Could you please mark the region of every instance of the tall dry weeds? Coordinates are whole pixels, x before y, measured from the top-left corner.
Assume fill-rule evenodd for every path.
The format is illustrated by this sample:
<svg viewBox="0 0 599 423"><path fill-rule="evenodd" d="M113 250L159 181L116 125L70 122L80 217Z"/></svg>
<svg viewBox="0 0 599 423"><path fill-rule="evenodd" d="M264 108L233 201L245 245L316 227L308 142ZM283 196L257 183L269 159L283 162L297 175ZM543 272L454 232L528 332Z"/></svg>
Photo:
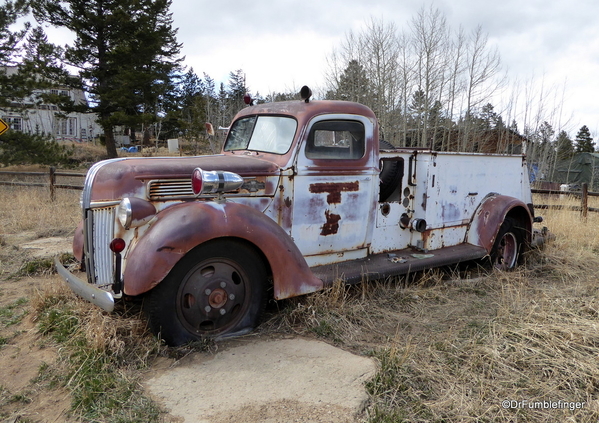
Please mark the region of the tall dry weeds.
<svg viewBox="0 0 599 423"><path fill-rule="evenodd" d="M4 236L21 232L33 232L35 237L62 236L72 234L81 217L81 213L79 203L80 191L57 189L55 201L50 201L49 188L35 187L22 187L0 186L0 235Z"/></svg>
<svg viewBox="0 0 599 423"><path fill-rule="evenodd" d="M499 421L528 422L597 421L599 417L599 250L599 215L590 213L586 219L581 219L580 213L567 210L542 210L546 225L556 237L544 249L527 254L525 265L512 272L502 272L476 267L447 269L391 280L370 282L349 288L338 283L328 290L288 302L288 306L268 321L263 330L289 330L304 334L312 334L355 352L372 355L379 364L379 371L366 387L372 398L365 419L371 422L492 422ZM562 401L561 408L544 407L552 402ZM570 199L566 205L578 205L580 200ZM505 409L503 403L511 401Z"/></svg>
<svg viewBox="0 0 599 423"><path fill-rule="evenodd" d="M261 328L261 332L289 332L315 336L358 353L371 355L379 364L379 371L367 385L371 400L366 419L372 422L420 421L469 422L497 421L524 422L597 422L599 418L599 287L597 273L599 266L599 215L592 213L583 221L579 213L566 210L543 210L544 223L556 237L544 249L527 255L526 264L513 272L500 272L476 267L448 269L383 281L373 281L350 287L338 281L328 290L277 304L279 308ZM37 234L66 233L74 228L79 219L78 192L58 191L58 202L51 204L46 189L22 189L0 187L0 235L30 230ZM140 319L107 315L69 296L71 311L81 323L76 334L92 350L112 352L117 361L132 360L131 353L142 358L155 353L157 346L149 343ZM579 409L527 407L524 402L560 401L585 404ZM52 306L44 303L49 298L62 298L63 294L44 292L33 303L38 313ZM522 406L503 408L506 399ZM565 205L579 205L579 200L571 199ZM590 205L597 208L596 197Z"/></svg>

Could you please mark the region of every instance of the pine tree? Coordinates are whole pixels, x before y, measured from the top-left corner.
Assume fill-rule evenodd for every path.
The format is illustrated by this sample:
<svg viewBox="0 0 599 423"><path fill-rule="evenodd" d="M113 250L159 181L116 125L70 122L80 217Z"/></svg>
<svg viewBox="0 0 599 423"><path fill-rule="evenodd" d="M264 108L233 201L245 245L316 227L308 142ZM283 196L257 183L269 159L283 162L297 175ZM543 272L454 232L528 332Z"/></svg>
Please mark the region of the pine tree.
<svg viewBox="0 0 599 423"><path fill-rule="evenodd" d="M172 15L169 11L171 0L66 0L58 2L54 0L30 0L37 20L71 30L75 36L74 44L66 47L65 62L79 69L79 76L85 85L92 101L89 109L98 115L98 121L103 128L108 156L117 157L113 128L118 125L134 126L141 124L147 125L157 120L157 115L161 110L161 103L171 77L181 61L178 57L181 45L176 42L176 31L172 27Z"/></svg>
<svg viewBox="0 0 599 423"><path fill-rule="evenodd" d="M583 125L580 129L576 136L575 142L576 142L576 153L585 152L594 152L594 147L595 143L593 142L593 138L591 137L590 132L587 126Z"/></svg>
<svg viewBox="0 0 599 423"><path fill-rule="evenodd" d="M226 91L228 100L227 108L229 112L228 120L231 121L236 113L245 106L244 100L244 96L249 93L249 89L246 85L246 80L244 70L239 69L234 72L230 72L229 77L228 87Z"/></svg>
<svg viewBox="0 0 599 423"><path fill-rule="evenodd" d="M27 2L23 0L12 1L8 0L5 3L0 5L0 66L7 66L16 64L15 60L20 50L19 45L26 36L30 27L30 23L26 23L22 29L18 31L12 31L10 27L17 22L17 20L28 12Z"/></svg>
<svg viewBox="0 0 599 423"><path fill-rule="evenodd" d="M426 113L427 107L425 94L423 90L420 88L413 93L412 100L408 108L410 114L408 122L408 134L406 138L406 145L409 146L420 147L424 145L423 134L426 123Z"/></svg>
<svg viewBox="0 0 599 423"><path fill-rule="evenodd" d="M368 105L369 100L372 98L372 85L363 66L356 60L351 60L346 68L340 76L338 86L334 94L336 99L356 102Z"/></svg>
<svg viewBox="0 0 599 423"><path fill-rule="evenodd" d="M184 76L181 82L180 89L180 105L182 113L183 125L188 136L195 139L205 132L206 112L206 100L202 92L202 82L198 76L190 69Z"/></svg>
<svg viewBox="0 0 599 423"><path fill-rule="evenodd" d="M6 67L11 66L16 66L18 63L19 55L22 49L21 45L27 34L30 28L30 24L25 24L21 30L15 31L11 30L11 26L15 24L19 18L25 15L28 11L26 2L22 0L8 1L0 5L0 107L6 107L10 106L13 100L25 97L31 92L31 81L26 74L20 73L16 74L8 72Z"/></svg>
<svg viewBox="0 0 599 423"><path fill-rule="evenodd" d="M562 160L569 159L574 153L574 146L572 141L569 136L566 132L562 130L558 135L556 141L556 152L558 160Z"/></svg>

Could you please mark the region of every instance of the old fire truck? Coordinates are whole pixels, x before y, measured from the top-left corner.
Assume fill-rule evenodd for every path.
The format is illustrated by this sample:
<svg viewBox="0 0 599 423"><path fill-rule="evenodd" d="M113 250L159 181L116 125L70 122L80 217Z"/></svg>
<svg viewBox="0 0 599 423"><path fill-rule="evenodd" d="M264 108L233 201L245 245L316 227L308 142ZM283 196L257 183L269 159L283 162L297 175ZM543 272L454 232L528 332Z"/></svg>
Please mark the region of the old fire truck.
<svg viewBox="0 0 599 423"><path fill-rule="evenodd" d="M543 241L533 227L535 219L525 156L445 152L411 148L396 148L380 140L376 115L362 104L338 101L310 101L309 88L302 88L303 100L255 105L241 110L233 120L221 154L195 157L148 158L120 158L97 163L88 171L81 200L83 219L74 236L73 251L87 273L87 282L77 277L57 262L59 272L77 294L109 312L118 298L143 296L150 327L171 346L206 337L216 338L247 333L257 325L268 296L283 299L316 291L331 285L338 278L353 283L488 257L496 268L511 269L517 265L523 251Z"/></svg>

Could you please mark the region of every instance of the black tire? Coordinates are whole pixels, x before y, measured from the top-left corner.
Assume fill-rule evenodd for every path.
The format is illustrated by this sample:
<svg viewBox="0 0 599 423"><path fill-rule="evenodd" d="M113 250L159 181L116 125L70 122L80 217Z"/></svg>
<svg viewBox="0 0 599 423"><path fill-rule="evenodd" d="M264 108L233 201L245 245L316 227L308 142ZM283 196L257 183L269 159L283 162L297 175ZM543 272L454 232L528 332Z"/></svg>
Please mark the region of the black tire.
<svg viewBox="0 0 599 423"><path fill-rule="evenodd" d="M381 171L379 177L380 181L379 198L379 202L383 202L387 200L395 190L400 183L402 175L400 163L396 161L381 161ZM394 149L395 147L387 141L381 140L379 142L379 149Z"/></svg>
<svg viewBox="0 0 599 423"><path fill-rule="evenodd" d="M261 256L250 246L235 240L215 240L196 247L181 259L161 283L148 293L146 310L151 330L169 345L175 346L206 338L219 338L242 335L251 331L258 323L265 308L267 271Z"/></svg>
<svg viewBox="0 0 599 423"><path fill-rule="evenodd" d="M512 218L506 217L499 230L490 256L493 267L500 270L505 271L514 269L518 265L522 248L523 242L522 230L517 227L517 222Z"/></svg>

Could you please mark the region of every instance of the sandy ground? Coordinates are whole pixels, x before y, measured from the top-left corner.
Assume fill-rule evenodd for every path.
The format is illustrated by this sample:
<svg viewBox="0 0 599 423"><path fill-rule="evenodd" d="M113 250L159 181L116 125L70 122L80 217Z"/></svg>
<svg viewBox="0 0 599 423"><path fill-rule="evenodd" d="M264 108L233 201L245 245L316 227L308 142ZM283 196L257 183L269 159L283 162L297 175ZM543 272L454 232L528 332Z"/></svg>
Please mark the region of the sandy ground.
<svg viewBox="0 0 599 423"><path fill-rule="evenodd" d="M354 355L320 341L299 338L285 339L257 339L252 337L227 342L217 354L197 353L179 362L165 363L166 367L156 375L151 375L145 384L148 392L182 422L213 423L238 422L282 423L287 422L356 422L365 407L368 398L364 389L364 382L374 374L375 366L371 359Z"/></svg>
<svg viewBox="0 0 599 423"><path fill-rule="evenodd" d="M34 257L40 258L43 257L51 257L57 254L68 252L72 252L72 238L56 237L51 237L49 238L44 238L38 239L21 244L20 248L30 253Z"/></svg>

